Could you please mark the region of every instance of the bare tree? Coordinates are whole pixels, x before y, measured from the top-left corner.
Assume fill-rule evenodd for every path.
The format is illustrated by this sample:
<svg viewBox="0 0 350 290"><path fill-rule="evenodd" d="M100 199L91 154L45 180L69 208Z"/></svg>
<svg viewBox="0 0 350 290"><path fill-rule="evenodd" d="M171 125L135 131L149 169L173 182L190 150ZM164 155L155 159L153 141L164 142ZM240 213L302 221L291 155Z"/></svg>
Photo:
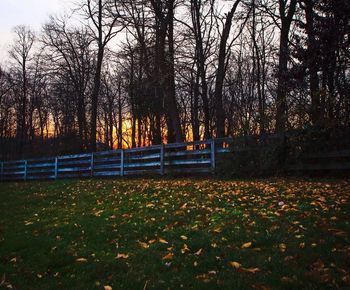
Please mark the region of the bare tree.
<svg viewBox="0 0 350 290"><path fill-rule="evenodd" d="M227 44L230 34L232 24L232 20L236 10L241 0L236 0L233 5L231 9L227 14L220 40L218 62L218 66L216 74L215 91L215 109L216 131L216 136L220 138L225 136L225 115L223 105L223 87L226 69L227 57Z"/></svg>
<svg viewBox="0 0 350 290"><path fill-rule="evenodd" d="M118 7L116 2L109 0L86 0L83 6L85 8L85 12L88 18L91 22L91 29L97 46L96 67L95 69L93 87L91 97L91 117L90 148L92 151L96 151L96 138L97 120L98 100L101 83L101 75L105 50L108 43L120 32L122 28L116 30L117 23L119 16L119 12L116 8Z"/></svg>
<svg viewBox="0 0 350 290"><path fill-rule="evenodd" d="M31 59L30 55L34 42L35 36L32 30L25 26L17 26L14 28L15 38L14 43L11 48L9 52L10 56L19 67L18 68L21 73L21 92L20 109L17 115L17 137L19 141L19 154L22 154L24 144L26 139L27 133L27 126L26 121L27 113L28 91L28 81L27 77L28 73L28 64Z"/></svg>
<svg viewBox="0 0 350 290"><path fill-rule="evenodd" d="M289 47L289 34L292 21L296 10L297 0L278 0L279 8L279 15L281 24L280 29L279 51L278 72L278 83L277 87L276 108L276 132L284 132L286 128L286 125L288 117L287 110L288 74Z"/></svg>

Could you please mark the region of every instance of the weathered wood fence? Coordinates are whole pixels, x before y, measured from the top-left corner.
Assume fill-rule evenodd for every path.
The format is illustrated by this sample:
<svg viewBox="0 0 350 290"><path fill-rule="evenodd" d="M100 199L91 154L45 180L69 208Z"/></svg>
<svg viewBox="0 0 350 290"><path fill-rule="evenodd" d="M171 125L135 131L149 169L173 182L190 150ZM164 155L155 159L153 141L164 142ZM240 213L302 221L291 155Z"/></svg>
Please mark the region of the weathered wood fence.
<svg viewBox="0 0 350 290"><path fill-rule="evenodd" d="M231 138L168 144L120 150L115 150L83 154L71 155L33 159L1 162L0 175L1 181L35 180L46 179L60 179L69 178L92 177L123 176L131 175L158 174L162 175L172 173L209 173L214 172L216 164L216 155L229 151L228 145L232 142Z"/></svg>

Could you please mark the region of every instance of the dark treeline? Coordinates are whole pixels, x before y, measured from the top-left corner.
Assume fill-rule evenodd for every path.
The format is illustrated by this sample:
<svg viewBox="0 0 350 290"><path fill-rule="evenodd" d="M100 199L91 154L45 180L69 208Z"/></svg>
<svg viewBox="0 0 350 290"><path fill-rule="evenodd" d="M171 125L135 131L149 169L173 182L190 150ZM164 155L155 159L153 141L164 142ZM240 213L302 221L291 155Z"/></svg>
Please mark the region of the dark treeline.
<svg viewBox="0 0 350 290"><path fill-rule="evenodd" d="M350 3L346 0L238 0L232 1L202 0L81 0L81 5L74 8L69 16L52 16L39 32L33 32L29 27L21 26L14 27L14 39L9 51L9 60L0 67L0 139L2 159L68 152L92 151L110 148L133 147L187 140L240 135L262 134L307 128L327 128L350 125Z"/></svg>

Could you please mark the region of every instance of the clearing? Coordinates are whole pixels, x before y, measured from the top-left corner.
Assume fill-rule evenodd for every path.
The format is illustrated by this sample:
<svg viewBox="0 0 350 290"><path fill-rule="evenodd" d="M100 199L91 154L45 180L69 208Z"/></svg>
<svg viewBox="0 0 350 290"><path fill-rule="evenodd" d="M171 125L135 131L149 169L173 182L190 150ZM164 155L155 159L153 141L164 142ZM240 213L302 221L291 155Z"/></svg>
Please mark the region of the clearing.
<svg viewBox="0 0 350 290"><path fill-rule="evenodd" d="M29 289L251 289L329 289L350 287L350 243L349 238L350 182L345 180L312 180L287 178L244 180L186 179L133 179L100 180L63 180L52 182L0 183L0 288Z"/></svg>

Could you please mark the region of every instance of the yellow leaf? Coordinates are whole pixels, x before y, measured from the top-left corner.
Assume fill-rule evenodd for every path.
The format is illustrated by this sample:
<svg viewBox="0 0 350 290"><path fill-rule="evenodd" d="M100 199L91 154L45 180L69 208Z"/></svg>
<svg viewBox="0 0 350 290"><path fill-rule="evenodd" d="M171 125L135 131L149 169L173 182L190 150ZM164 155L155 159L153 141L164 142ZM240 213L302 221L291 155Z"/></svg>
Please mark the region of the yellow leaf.
<svg viewBox="0 0 350 290"><path fill-rule="evenodd" d="M196 252L195 251L195 255L200 255L202 252L202 248L200 249Z"/></svg>
<svg viewBox="0 0 350 290"><path fill-rule="evenodd" d="M243 249L251 247L252 243L250 242L246 242L248 243L244 243L241 247Z"/></svg>
<svg viewBox="0 0 350 290"><path fill-rule="evenodd" d="M241 266L241 264L237 262L233 261L230 261L229 264L230 266L236 269L240 268Z"/></svg>
<svg viewBox="0 0 350 290"><path fill-rule="evenodd" d="M162 260L171 260L173 258L174 254L173 253L169 253L163 257Z"/></svg>
<svg viewBox="0 0 350 290"><path fill-rule="evenodd" d="M260 271L260 269L258 268L245 268L241 267L237 270L240 272L252 273L254 274Z"/></svg>
<svg viewBox="0 0 350 290"><path fill-rule="evenodd" d="M100 210L94 213L94 215L98 217L102 214L100 213L103 213L103 210Z"/></svg>
<svg viewBox="0 0 350 290"><path fill-rule="evenodd" d="M279 248L282 253L285 252L287 247L286 244L282 243L279 245Z"/></svg>
<svg viewBox="0 0 350 290"><path fill-rule="evenodd" d="M130 255L126 254L118 253L116 258L119 259L127 259L129 256Z"/></svg>
<svg viewBox="0 0 350 290"><path fill-rule="evenodd" d="M169 243L165 240L161 238L159 238L159 242L164 244L168 244Z"/></svg>
<svg viewBox="0 0 350 290"><path fill-rule="evenodd" d="M148 244L144 242L138 241L139 245L144 248L149 248L149 245Z"/></svg>
<svg viewBox="0 0 350 290"><path fill-rule="evenodd" d="M184 244L184 246L181 250L182 255L183 254L187 252L190 252L190 250L187 245L188 244Z"/></svg>
<svg viewBox="0 0 350 290"><path fill-rule="evenodd" d="M76 259L76 262L87 262L87 259L85 258L80 258Z"/></svg>

